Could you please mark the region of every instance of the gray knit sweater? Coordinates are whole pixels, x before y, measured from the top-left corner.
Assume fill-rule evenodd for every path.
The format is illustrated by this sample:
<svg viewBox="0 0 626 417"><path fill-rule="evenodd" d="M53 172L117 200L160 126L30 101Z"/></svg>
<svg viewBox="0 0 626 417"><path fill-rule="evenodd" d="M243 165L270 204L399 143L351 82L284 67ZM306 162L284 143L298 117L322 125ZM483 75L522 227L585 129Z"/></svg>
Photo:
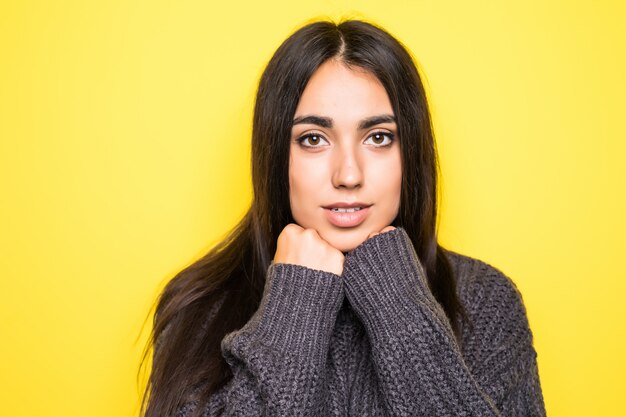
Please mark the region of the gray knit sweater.
<svg viewBox="0 0 626 417"><path fill-rule="evenodd" d="M479 260L451 252L450 259L457 282L457 292L474 325L463 327L461 349L456 341L446 315L429 290L422 266L405 229L397 228L369 239L346 255L342 276L297 265L279 263L269 265L261 306L244 327L225 336L222 342L222 352L234 375L228 384L211 397L204 416L546 416L532 336L522 298L514 283L499 270ZM189 417L197 402L192 400L178 410L178 417Z"/></svg>

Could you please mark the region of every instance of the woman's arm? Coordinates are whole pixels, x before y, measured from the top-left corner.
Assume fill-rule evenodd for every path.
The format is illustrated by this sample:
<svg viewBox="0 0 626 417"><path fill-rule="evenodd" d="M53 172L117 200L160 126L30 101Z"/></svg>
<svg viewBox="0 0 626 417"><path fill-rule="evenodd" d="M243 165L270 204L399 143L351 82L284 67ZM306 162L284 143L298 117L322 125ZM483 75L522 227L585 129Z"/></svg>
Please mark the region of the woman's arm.
<svg viewBox="0 0 626 417"><path fill-rule="evenodd" d="M325 396L325 361L334 324L343 299L342 278L333 273L311 269L303 266L273 262L268 269L266 282L260 307L242 329L227 334L222 341L222 352L233 373L233 378L210 398L208 408L202 412L204 416L284 416L288 415L317 416L327 415ZM177 411L176 417L190 417L197 401L187 403Z"/></svg>
<svg viewBox="0 0 626 417"><path fill-rule="evenodd" d="M402 227L370 238L346 256L343 278L346 295L365 327L372 347L372 355L381 390L390 414L398 416L430 415L443 416L544 416L545 412L537 370L536 355L522 300L511 281L503 276L495 280L485 280L493 286L485 290L479 305L472 305L475 332L469 339L468 344L481 347L466 358L461 353L446 315L430 291L422 268L409 237Z"/></svg>

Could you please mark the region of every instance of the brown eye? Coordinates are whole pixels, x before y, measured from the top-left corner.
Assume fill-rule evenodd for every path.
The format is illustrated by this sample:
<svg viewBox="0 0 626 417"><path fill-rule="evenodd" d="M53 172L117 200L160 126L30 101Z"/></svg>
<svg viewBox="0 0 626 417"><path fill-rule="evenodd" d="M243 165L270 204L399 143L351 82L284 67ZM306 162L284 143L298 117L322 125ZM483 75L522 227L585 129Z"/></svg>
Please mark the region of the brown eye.
<svg viewBox="0 0 626 417"><path fill-rule="evenodd" d="M392 144L394 135L388 132L375 132L369 136L366 142L371 140L371 143L379 147L384 147Z"/></svg>
<svg viewBox="0 0 626 417"><path fill-rule="evenodd" d="M326 141L321 135L315 134L310 134L301 137L297 139L298 143L302 146L311 148L315 147L318 148L322 146L318 146L321 142Z"/></svg>

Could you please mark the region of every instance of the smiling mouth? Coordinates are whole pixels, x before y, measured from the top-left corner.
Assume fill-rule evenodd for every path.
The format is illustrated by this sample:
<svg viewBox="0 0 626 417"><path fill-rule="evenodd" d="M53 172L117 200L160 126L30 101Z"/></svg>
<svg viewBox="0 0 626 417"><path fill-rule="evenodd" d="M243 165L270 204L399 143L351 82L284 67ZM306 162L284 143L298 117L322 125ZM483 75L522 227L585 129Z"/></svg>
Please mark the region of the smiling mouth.
<svg viewBox="0 0 626 417"><path fill-rule="evenodd" d="M330 209L332 212L347 213L355 212L363 209L363 207L358 207L354 208L330 208Z"/></svg>
<svg viewBox="0 0 626 417"><path fill-rule="evenodd" d="M343 228L347 228L356 227L363 223L367 217L369 212L370 206L364 206L362 207L335 207L325 208L324 211L329 222L335 226Z"/></svg>

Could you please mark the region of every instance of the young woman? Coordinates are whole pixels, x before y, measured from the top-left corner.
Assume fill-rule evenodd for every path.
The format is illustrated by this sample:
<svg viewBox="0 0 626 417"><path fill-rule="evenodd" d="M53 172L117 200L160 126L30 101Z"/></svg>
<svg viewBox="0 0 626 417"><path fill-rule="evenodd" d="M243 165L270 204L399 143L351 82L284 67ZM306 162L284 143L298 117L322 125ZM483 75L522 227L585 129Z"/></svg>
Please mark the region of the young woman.
<svg viewBox="0 0 626 417"><path fill-rule="evenodd" d="M444 249L436 241L436 151L425 93L411 56L396 39L376 25L354 20L341 23L315 22L296 31L278 48L261 77L254 112L252 146L253 201L250 210L225 241L173 278L160 295L154 321L154 351L152 371L142 407L146 416L356 415L361 416L545 416L545 412L532 336L522 298L513 282L496 268L481 261Z"/></svg>

